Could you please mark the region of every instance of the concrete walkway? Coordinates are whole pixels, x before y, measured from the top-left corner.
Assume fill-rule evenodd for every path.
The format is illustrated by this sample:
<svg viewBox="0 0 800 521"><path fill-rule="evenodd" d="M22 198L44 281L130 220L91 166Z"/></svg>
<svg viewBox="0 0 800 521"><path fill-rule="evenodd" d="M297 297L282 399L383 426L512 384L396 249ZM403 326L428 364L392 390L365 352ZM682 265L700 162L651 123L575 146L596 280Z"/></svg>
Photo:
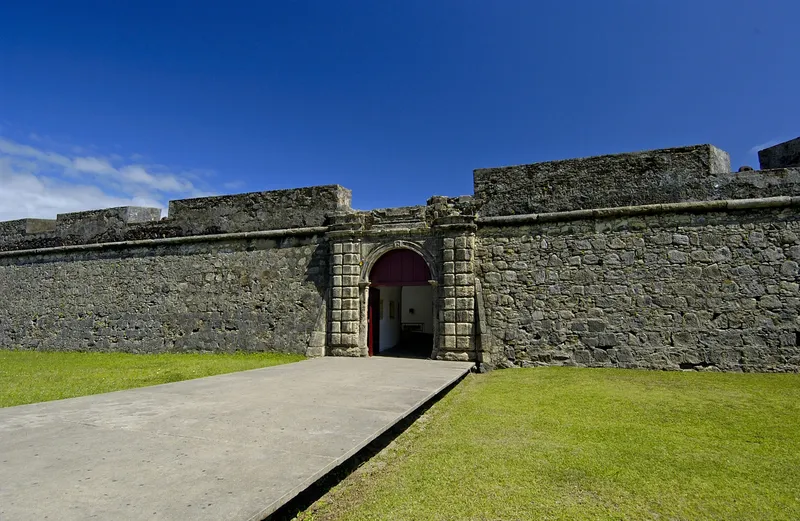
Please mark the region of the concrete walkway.
<svg viewBox="0 0 800 521"><path fill-rule="evenodd" d="M140 520L261 520L470 370L470 363L384 358L355 359L327 357L275 367L106 394L0 409L0 520L84 520L89 519Z"/></svg>

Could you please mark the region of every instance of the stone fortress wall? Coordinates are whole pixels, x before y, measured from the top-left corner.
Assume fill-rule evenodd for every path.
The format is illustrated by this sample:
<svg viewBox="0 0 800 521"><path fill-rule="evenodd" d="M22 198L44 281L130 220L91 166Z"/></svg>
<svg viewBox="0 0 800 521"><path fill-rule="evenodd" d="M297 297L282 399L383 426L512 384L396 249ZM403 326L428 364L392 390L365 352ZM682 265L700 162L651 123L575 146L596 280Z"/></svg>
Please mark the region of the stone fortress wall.
<svg viewBox="0 0 800 521"><path fill-rule="evenodd" d="M325 348L325 301L328 282L328 249L324 238L327 215L350 206L350 192L339 186L318 187L170 202L170 217L162 220L160 208L119 208L59 215L55 221L25 219L0 224L0 347L30 349L124 351L129 352L275 350L304 353Z"/></svg>
<svg viewBox="0 0 800 521"><path fill-rule="evenodd" d="M800 155L800 138L760 152L763 170L732 172L727 153L706 145L479 170L474 171L475 197L432 197L425 206L358 211L350 207L350 192L339 185L173 201L164 220L159 209L128 207L60 215L55 220L29 219L0 223L0 344L4 349L117 350L130 352L272 350L321 355L367 356L367 309L370 269L383 253L399 247L419 252L431 269L435 313L434 358L477 361L483 368L552 364L667 369L704 369L768 371L800 371Z"/></svg>
<svg viewBox="0 0 800 521"><path fill-rule="evenodd" d="M800 300L798 265L800 261L800 167L730 173L728 154L706 145L475 171L475 194L483 202L478 231L477 274L482 283L487 324L495 351L493 359L502 365L567 364L665 369L712 368L727 370L795 371L800 365Z"/></svg>

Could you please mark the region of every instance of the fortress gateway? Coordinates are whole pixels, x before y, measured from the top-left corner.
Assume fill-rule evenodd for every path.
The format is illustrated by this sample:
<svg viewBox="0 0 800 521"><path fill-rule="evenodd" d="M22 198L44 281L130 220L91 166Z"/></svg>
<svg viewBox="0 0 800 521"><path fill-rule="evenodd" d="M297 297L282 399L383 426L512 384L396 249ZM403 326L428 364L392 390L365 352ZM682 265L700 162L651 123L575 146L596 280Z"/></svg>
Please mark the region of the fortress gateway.
<svg viewBox="0 0 800 521"><path fill-rule="evenodd" d="M0 223L0 347L20 349L150 352L264 350L299 352L312 356L369 356L402 345L437 359L474 360L483 368L553 364L674 369L683 368L758 371L797 371L800 367L800 138L759 152L762 170L731 172L729 155L713 146L704 145L474 171L474 197L433 197L423 206L357 211L350 208L351 191L337 185L172 201L166 220L156 208L127 207L58 215L55 220L27 219Z"/></svg>

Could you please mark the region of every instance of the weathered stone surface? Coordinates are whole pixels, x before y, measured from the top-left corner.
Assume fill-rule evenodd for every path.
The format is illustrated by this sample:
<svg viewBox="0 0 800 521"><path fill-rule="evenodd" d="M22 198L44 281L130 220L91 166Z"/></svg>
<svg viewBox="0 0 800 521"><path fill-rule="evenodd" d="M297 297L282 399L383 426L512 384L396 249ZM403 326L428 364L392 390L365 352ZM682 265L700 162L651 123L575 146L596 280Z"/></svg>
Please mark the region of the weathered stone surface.
<svg viewBox="0 0 800 521"><path fill-rule="evenodd" d="M787 196L800 196L800 167L782 168L770 170L752 171L719 174L710 180L711 184L708 191L707 200L737 199L748 199Z"/></svg>
<svg viewBox="0 0 800 521"><path fill-rule="evenodd" d="M784 142L762 150L758 152L760 167L762 170L800 166L800 137Z"/></svg>
<svg viewBox="0 0 800 521"><path fill-rule="evenodd" d="M119 207L115 208L63 214L57 215L55 232L68 244L82 244L119 241L124 239L126 229L128 224L153 222L159 221L162 211L158 208L132 207Z"/></svg>
<svg viewBox="0 0 800 521"><path fill-rule="evenodd" d="M120 241L125 239L130 227L158 223L162 211L157 208L135 207L117 207L107 209L61 214L55 220L43 219L25 219L14 221L0 222L0 251L6 251L79 244L85 244Z"/></svg>
<svg viewBox="0 0 800 521"><path fill-rule="evenodd" d="M110 351L143 352L269 350L304 353L311 344L327 285L327 245L318 238L290 239L280 242L266 240L167 246L118 252L89 252L31 257L0 258L0 347L20 349Z"/></svg>
<svg viewBox="0 0 800 521"><path fill-rule="evenodd" d="M169 207L169 217L160 220L161 209L154 208L124 207L57 215L57 221L26 219L20 221L0 222L0 251L6 251L146 239L173 238L217 234L315 227L324 226L332 214L339 212L350 213L351 192L337 184L294 189L171 201Z"/></svg>
<svg viewBox="0 0 800 521"><path fill-rule="evenodd" d="M474 171L474 183L475 197L481 205L481 216L492 216L563 211L580 209L613 207L706 199L714 184L708 181L717 174L731 172L728 154L710 145L698 145L688 147L593 157L497 168L478 169Z"/></svg>
<svg viewBox="0 0 800 521"><path fill-rule="evenodd" d="M800 281L797 262L792 259L800 244L800 216L792 209L777 209L734 213L708 213L691 216L665 214L646 217L644 229L620 219L501 227L480 227L476 248L476 271L481 282L488 325L493 334L493 343L507 346L505 356L516 365L547 364L630 367L658 369L717 369L729 371L797 371L800 358ZM612 245L621 257L629 254L633 262L624 264L604 262ZM510 261L515 277L497 277L497 263ZM552 262L553 255L564 261L560 264Z"/></svg>
<svg viewBox="0 0 800 521"><path fill-rule="evenodd" d="M186 234L190 235L238 232L320 226L324 225L327 217L333 212L350 209L351 191L337 185L327 185L304 188L250 193L237 195L200 198L171 201L169 205L169 219Z"/></svg>
<svg viewBox="0 0 800 521"><path fill-rule="evenodd" d="M0 251L7 249L15 249L15 246L25 242L27 236L55 231L57 223L55 219L22 219L18 220L0 222Z"/></svg>

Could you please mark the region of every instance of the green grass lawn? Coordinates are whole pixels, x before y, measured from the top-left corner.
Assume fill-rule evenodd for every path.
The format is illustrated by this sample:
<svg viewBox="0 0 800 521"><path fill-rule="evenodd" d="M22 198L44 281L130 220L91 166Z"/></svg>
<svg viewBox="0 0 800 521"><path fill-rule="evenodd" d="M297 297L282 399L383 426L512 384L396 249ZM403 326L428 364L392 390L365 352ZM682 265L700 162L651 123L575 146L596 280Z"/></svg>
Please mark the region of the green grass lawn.
<svg viewBox="0 0 800 521"><path fill-rule="evenodd" d="M153 385L270 366L302 360L303 356L273 353L201 354L173 354L143 355L116 353L79 353L20 351L0 351L0 407L4 407Z"/></svg>
<svg viewBox="0 0 800 521"><path fill-rule="evenodd" d="M298 520L581 520L585 519L730 520L800 520L800 375L694 373L599 369L543 368L493 371L490 375L471 375L392 443L299 516Z"/></svg>

